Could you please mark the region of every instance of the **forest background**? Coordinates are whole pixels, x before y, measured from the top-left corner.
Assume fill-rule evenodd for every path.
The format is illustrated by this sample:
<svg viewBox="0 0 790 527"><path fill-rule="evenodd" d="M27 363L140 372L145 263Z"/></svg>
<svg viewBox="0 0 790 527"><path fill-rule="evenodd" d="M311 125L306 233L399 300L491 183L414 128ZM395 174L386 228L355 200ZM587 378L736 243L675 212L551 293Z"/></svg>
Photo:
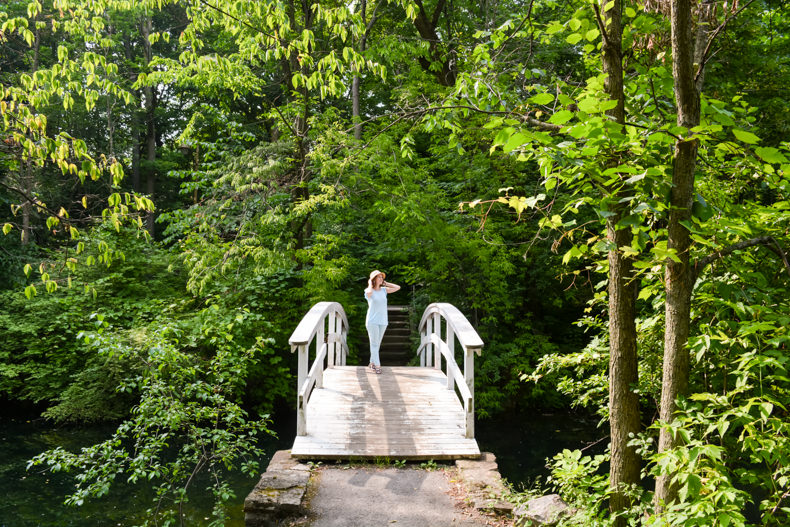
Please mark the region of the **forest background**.
<svg viewBox="0 0 790 527"><path fill-rule="evenodd" d="M78 474L71 504L105 494L116 478L154 481L160 491L152 522L176 521L194 471L212 472L218 525L230 493L222 469L256 472L257 437L269 428L268 413L293 401L293 360L286 341L302 314L317 300L341 301L354 328L363 328L362 290L369 269L381 268L405 288L401 298L419 314L430 301L450 301L468 316L487 345L475 373L478 417L527 408L585 407L598 413L612 440L605 456L558 452L549 483L579 509L568 525L786 525L790 508L790 381L787 375L790 193L786 106L790 76L790 12L783 1L431 1L282 2L185 0L7 1L0 7L0 200L0 274L0 393L4 401L60 422L118 421L114 436L78 454L55 448L33 463ZM351 351L364 363L364 332L359 330Z"/></svg>

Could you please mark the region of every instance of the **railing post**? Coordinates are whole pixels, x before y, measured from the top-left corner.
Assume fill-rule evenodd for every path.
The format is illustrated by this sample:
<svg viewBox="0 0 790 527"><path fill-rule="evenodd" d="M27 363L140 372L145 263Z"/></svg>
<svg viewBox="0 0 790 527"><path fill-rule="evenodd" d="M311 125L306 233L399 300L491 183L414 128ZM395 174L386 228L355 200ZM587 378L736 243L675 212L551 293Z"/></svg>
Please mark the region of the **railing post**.
<svg viewBox="0 0 790 527"><path fill-rule="evenodd" d="M466 412L466 438L474 438L474 363L474 357L475 349L471 348L465 349L464 364L464 378L472 397Z"/></svg>
<svg viewBox="0 0 790 527"><path fill-rule="evenodd" d="M347 344L347 334L348 328L343 324L343 320L341 319L337 322L340 326L341 339L342 343L340 347L340 365L345 367L347 358L346 354Z"/></svg>
<svg viewBox="0 0 790 527"><path fill-rule="evenodd" d="M433 333L437 335L439 341L441 338L441 316L438 312L433 314L433 324L432 322ZM433 346L433 361L435 369L441 369L441 354L439 346Z"/></svg>
<svg viewBox="0 0 790 527"><path fill-rule="evenodd" d="M327 369L332 368L335 364L335 357L337 336L336 325L336 312L332 311L328 316L327 361Z"/></svg>
<svg viewBox="0 0 790 527"><path fill-rule="evenodd" d="M453 362L455 359L454 351L455 341L455 337L454 332L452 326L448 323L446 326L447 339L446 343L448 348L448 352L449 356L453 358ZM454 390L454 375L451 375L449 371L450 365L450 361L447 361L447 390Z"/></svg>
<svg viewBox="0 0 790 527"><path fill-rule="evenodd" d="M326 338L325 326L328 319L323 318L318 325L316 333L315 346L315 360L319 360L319 353L326 342ZM323 358L321 362L316 380L316 388L323 388L323 373L324 369Z"/></svg>
<svg viewBox="0 0 790 527"><path fill-rule="evenodd" d="M302 344L298 346L298 371L297 378L298 382L297 393L297 435L302 436L306 434L306 418L304 404L306 403L301 398L300 393L308 374L308 364L309 356L308 349L309 343L307 344Z"/></svg>
<svg viewBox="0 0 790 527"><path fill-rule="evenodd" d="M430 316L426 322L426 345L423 351L424 355L421 358L421 366L428 367L429 363L429 358L432 356L433 346L430 341L433 331L432 327L433 325L433 318Z"/></svg>
<svg viewBox="0 0 790 527"><path fill-rule="evenodd" d="M339 355L342 351L343 347L342 346L341 333L342 335L342 326L339 315L336 311L333 315L333 332L335 336L335 340L332 347L332 367L333 367L341 362Z"/></svg>

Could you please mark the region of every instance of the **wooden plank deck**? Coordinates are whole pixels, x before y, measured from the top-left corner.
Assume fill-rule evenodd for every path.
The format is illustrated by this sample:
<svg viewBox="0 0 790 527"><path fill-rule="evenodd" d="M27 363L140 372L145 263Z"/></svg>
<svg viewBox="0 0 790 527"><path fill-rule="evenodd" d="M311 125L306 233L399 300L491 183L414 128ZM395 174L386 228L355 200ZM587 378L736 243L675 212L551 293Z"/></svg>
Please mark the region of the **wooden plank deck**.
<svg viewBox="0 0 790 527"><path fill-rule="evenodd" d="M383 367L383 374L377 375L370 368L354 366L339 366L324 371L324 388L314 390L306 409L307 435L296 437L291 453L293 457L304 459L368 459L385 458L414 460L472 458L480 457L480 452L476 440L464 438L464 410L455 393L446 388L446 376L439 369L415 367Z"/></svg>

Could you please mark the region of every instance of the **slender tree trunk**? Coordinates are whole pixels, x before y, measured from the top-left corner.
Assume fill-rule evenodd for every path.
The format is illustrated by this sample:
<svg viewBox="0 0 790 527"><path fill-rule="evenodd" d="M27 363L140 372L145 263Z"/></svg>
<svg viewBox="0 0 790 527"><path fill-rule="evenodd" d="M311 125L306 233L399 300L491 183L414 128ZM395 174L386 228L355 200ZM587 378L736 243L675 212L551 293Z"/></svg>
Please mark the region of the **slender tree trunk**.
<svg viewBox="0 0 790 527"><path fill-rule="evenodd" d="M146 159L148 163L147 178L147 186L146 190L150 199L154 201L156 186L156 174L155 163L157 150L156 137L155 112L156 108L156 95L154 87L146 85L143 89L145 100L146 132ZM144 50L146 69L152 60L152 50L149 36L152 31L152 17L146 16L142 23L142 38ZM152 210L148 215L146 220L148 233L153 237L155 234L155 214Z"/></svg>
<svg viewBox="0 0 790 527"><path fill-rule="evenodd" d="M638 433L640 428L639 400L634 388L638 379L638 366L635 315L636 284L632 275L633 261L624 255L621 248L631 245L633 237L630 227L617 227L625 211L620 205L615 214L607 219L607 237L616 247L609 252L609 285L608 289L610 358L609 363L609 402L611 451L610 474L610 510L613 516L630 506L630 501L623 488L640 482L640 459L634 448L628 446L629 435ZM617 101L617 106L606 113L610 118L621 125L625 123L622 54L622 0L614 0L614 6L604 13L603 71L606 75L604 87L610 99ZM614 526L625 526L625 519L616 516ZM609 163L616 166L620 163L620 159L614 159Z"/></svg>
<svg viewBox="0 0 790 527"><path fill-rule="evenodd" d="M22 216L22 223L21 242L24 246L31 242L32 235L32 224L31 219L33 206L30 200L35 191L34 165L30 159L24 160L23 156L20 152L19 159L20 178L22 190L27 197L21 208ZM40 58L41 30L37 27L38 15L33 20L34 28L34 40L33 53L31 67L31 75L35 74L38 70Z"/></svg>
<svg viewBox="0 0 790 527"><path fill-rule="evenodd" d="M115 157L114 150L114 141L115 123L113 111L114 107L114 96L108 93L106 97L107 109L107 123L108 145L108 155L111 159ZM108 22L107 31L109 36L114 36L114 28L112 24ZM105 51L105 59L108 59L106 49Z"/></svg>
<svg viewBox="0 0 790 527"><path fill-rule="evenodd" d="M18 156L19 168L19 174L22 190L26 197L21 207L22 217L21 244L25 245L29 244L32 236L31 213L32 215L32 203L28 197L33 195L33 182L31 160L24 160L22 151L20 151Z"/></svg>
<svg viewBox="0 0 790 527"><path fill-rule="evenodd" d="M691 298L693 283L693 271L689 264L690 233L681 223L690 221L694 190L694 176L698 146L698 140L687 131L686 139L677 141L675 145L668 231L668 248L674 251L679 261L669 259L666 264L665 277L666 300L665 305L666 323L664 345L662 391L660 405L660 419L666 423L670 422L675 411L677 398L687 393L689 378L689 354L687 343L689 334ZM677 109L677 124L689 130L700 123L700 95L695 81L692 0L673 0L671 6L671 35L674 87ZM677 488L670 483L671 475L659 477L656 482L655 505L658 512L677 497ZM659 440L659 453L679 445L679 439L673 437L669 431L661 429Z"/></svg>
<svg viewBox="0 0 790 527"><path fill-rule="evenodd" d="M360 76L357 72L354 76L352 82L352 114L354 126L354 136L356 140L361 140L362 128L360 106ZM367 40L377 17L378 10L381 5L381 1L376 5L369 21L367 18L367 0L361 0L360 4L361 16L366 28L360 39L359 48L360 54L364 54L367 47Z"/></svg>
<svg viewBox="0 0 790 527"><path fill-rule="evenodd" d="M140 131L139 104L135 104L130 116L130 129L132 141L132 164L131 168L132 176L132 187L135 193L141 192L140 175ZM124 45L125 57L128 63L133 63L133 44L130 35L124 33ZM128 76L130 87L136 80L137 74L131 67ZM137 100L139 101L139 93L136 89L134 92Z"/></svg>
<svg viewBox="0 0 790 527"><path fill-rule="evenodd" d="M311 173L307 156L308 140L308 122L310 115L309 92L306 86L302 85L298 90L297 102L299 103L301 112L295 119L291 128L294 135L296 149L295 164L295 172L291 192L291 198L294 203L309 199L309 191L308 184L311 178ZM296 250L303 248L307 239L312 235L312 223L309 215L303 219L293 222L291 226L294 232ZM284 65L286 83L290 84L292 72L299 70L303 75L309 76L310 72L304 62L298 62L296 53L292 53ZM313 30L313 12L306 0L302 0L301 7L304 25L302 29ZM291 23L291 27L295 30L300 26L296 16L296 6L293 0L288 2L288 13Z"/></svg>
<svg viewBox="0 0 790 527"><path fill-rule="evenodd" d="M361 140L362 128L360 112L360 76L357 71L352 78L352 121L354 124L354 136L356 140ZM366 14L367 0L360 0L360 10L363 21L366 21ZM359 52L364 54L367 32L360 38Z"/></svg>

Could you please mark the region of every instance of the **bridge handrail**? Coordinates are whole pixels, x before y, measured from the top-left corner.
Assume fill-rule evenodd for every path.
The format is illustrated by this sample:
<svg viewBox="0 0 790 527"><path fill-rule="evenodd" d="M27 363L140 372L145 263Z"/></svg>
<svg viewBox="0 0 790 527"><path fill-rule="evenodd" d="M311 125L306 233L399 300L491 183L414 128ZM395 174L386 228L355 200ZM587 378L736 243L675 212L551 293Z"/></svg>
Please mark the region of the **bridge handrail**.
<svg viewBox="0 0 790 527"><path fill-rule="evenodd" d="M429 317L437 313L441 315L453 329L453 333L458 337L459 342L465 351L468 349L473 349L479 357L484 343L467 319L454 305L447 303L432 303L425 309L419 326L421 335L424 327Z"/></svg>
<svg viewBox="0 0 790 527"><path fill-rule="evenodd" d="M341 304L334 302L318 302L306 313L289 339L292 352L298 351L297 408L297 435L306 435L306 407L314 387L322 388L323 384L323 371L336 365L345 365L348 352L347 340L348 326L347 318ZM309 361L309 346L315 340L315 357L308 373Z"/></svg>
<svg viewBox="0 0 790 527"><path fill-rule="evenodd" d="M433 354L433 367L441 370L441 356L445 357L447 384L447 389L454 390L458 387L466 415L465 424L465 437L474 439L474 354L480 355L483 343L476 331L462 313L450 303L433 303L426 308L419 325L420 343L417 353L420 357L420 365L428 368L431 354ZM455 343L456 337L464 352L464 361L463 378L455 357ZM446 341L441 339L441 319L445 319Z"/></svg>

